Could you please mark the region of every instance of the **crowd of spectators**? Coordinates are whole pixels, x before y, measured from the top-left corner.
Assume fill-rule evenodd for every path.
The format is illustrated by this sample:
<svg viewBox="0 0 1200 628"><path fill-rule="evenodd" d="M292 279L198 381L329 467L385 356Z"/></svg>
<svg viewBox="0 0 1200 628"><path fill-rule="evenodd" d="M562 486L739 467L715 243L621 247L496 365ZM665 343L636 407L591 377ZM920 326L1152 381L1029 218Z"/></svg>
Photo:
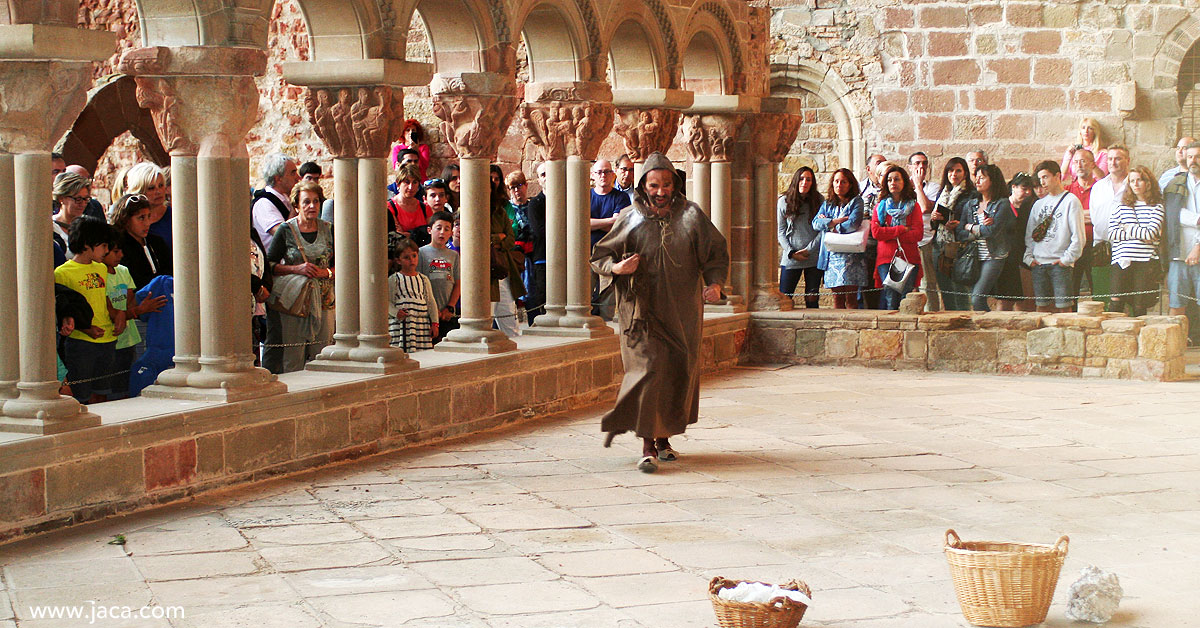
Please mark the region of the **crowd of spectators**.
<svg viewBox="0 0 1200 628"><path fill-rule="evenodd" d="M1029 172L1017 172L1009 179L983 150L948 158L935 181L927 154L917 151L903 163L890 162L884 155L871 155L862 178L845 168L833 172L822 195L812 168L799 167L777 205L778 240L781 250L779 291L803 299L807 307L818 307L821 284L833 293L834 307L896 309L904 295L919 285L927 292L929 310L1033 310L1055 312L1072 311L1081 295L1105 302L1107 310L1141 316L1157 303L1164 281L1170 314L1183 315L1200 294L1200 143L1186 136L1178 142L1175 155L1176 166L1157 176L1144 166L1131 166L1130 151L1121 143L1103 146L1099 126L1085 117L1077 139L1060 160L1042 160Z"/></svg>

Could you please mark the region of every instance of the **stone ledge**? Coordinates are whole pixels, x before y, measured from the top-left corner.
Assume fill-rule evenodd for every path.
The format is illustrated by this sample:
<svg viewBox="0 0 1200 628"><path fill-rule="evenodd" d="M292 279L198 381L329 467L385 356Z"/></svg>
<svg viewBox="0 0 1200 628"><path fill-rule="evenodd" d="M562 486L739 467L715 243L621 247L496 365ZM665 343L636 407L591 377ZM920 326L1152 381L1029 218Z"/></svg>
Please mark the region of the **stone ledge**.
<svg viewBox="0 0 1200 628"><path fill-rule="evenodd" d="M1185 321L1177 317L1151 316L1132 318L1111 313L1083 314L1045 314L1021 312L939 312L911 315L885 311L807 309L751 313L749 335L740 359L745 363L782 362L809 364L850 364L874 367L1001 374L1033 374L1155 381L1172 381L1184 378Z"/></svg>
<svg viewBox="0 0 1200 628"><path fill-rule="evenodd" d="M594 405L615 398L623 372L616 335L594 339L523 338L520 352L483 356L423 352L413 355L425 368L387 376L335 373L301 372L282 376L290 392L251 401L220 404L204 402L137 398L99 406L104 423L98 427L48 436L0 435L0 542L189 497L205 492L414 445L434 442ZM701 358L704 372L711 373L736 365L746 342L749 315L706 315Z"/></svg>

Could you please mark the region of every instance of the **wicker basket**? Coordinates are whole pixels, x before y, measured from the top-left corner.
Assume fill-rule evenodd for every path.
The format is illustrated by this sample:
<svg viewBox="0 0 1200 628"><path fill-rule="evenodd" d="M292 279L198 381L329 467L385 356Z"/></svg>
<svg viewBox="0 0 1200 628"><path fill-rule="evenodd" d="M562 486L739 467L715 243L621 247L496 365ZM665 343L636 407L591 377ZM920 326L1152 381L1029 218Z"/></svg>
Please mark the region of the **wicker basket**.
<svg viewBox="0 0 1200 628"><path fill-rule="evenodd" d="M714 577L709 584L710 599L721 628L795 628L800 622L807 609L806 605L782 596L774 598L770 603L755 603L737 602L719 598L718 593L723 589L736 587L739 583L755 581L730 580L720 577ZM780 586L780 588L804 593L811 598L811 591L807 584L798 580L794 580Z"/></svg>
<svg viewBox="0 0 1200 628"><path fill-rule="evenodd" d="M993 627L1025 627L1043 622L1047 615L1063 562L1067 553L1069 538L1064 535L1053 545L988 542L963 542L953 530L947 530L944 550L950 567L956 594L965 618L973 625Z"/></svg>

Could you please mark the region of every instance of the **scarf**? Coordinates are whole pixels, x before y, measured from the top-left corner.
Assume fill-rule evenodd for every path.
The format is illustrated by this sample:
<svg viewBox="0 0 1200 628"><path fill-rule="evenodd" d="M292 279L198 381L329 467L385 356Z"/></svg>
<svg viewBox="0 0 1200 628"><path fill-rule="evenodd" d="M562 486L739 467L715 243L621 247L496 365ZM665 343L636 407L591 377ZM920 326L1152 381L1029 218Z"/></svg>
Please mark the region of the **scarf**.
<svg viewBox="0 0 1200 628"><path fill-rule="evenodd" d="M915 205L915 201L904 201L900 202L890 197L881 201L877 206L878 222L883 225L885 216L890 217L892 226L905 222Z"/></svg>

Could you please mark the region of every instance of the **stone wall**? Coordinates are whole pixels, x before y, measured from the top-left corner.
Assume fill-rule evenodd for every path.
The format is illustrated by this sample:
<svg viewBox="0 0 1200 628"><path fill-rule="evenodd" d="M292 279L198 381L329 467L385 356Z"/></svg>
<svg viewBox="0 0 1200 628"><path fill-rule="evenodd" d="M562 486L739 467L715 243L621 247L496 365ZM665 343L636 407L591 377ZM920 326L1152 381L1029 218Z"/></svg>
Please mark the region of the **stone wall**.
<svg viewBox="0 0 1200 628"><path fill-rule="evenodd" d="M293 392L259 400L227 404L182 404L190 409L51 436L22 438L0 444L0 541L149 506L185 499L203 492L418 444L451 438L613 400L623 373L616 336L494 356L467 358L467 362L376 378L323 373L300 373L281 376ZM744 344L749 317L742 314L706 318L702 350L703 370L712 373L735 365ZM163 401L153 400L154 411L162 413ZM112 402L135 406L143 401Z"/></svg>
<svg viewBox="0 0 1200 628"><path fill-rule="evenodd" d="M885 368L1021 375L1027 374L1160 381L1183 379L1186 318L1163 316L1126 317L1112 312L1097 315L1008 312L973 313L944 312L915 315L865 310L796 310L788 312L753 312L749 339L741 359L746 362L857 365Z"/></svg>
<svg viewBox="0 0 1200 628"><path fill-rule="evenodd" d="M901 158L919 149L928 152L938 167L948 158L981 147L988 150L1007 174L1031 167L1038 159L1059 158L1074 139L1081 116L1095 117L1103 127L1106 144L1121 142L1131 146L1133 162L1160 170L1172 164L1180 112L1177 83L1180 60L1200 36L1194 3L1180 0L1064 0L1047 2L939 0L899 3L889 0L769 0L773 10L771 59L776 68L803 66L845 89L831 104L862 120L864 134L859 149ZM790 164L800 165L817 148L811 138L797 139ZM810 91L783 84L776 88L796 95Z"/></svg>

